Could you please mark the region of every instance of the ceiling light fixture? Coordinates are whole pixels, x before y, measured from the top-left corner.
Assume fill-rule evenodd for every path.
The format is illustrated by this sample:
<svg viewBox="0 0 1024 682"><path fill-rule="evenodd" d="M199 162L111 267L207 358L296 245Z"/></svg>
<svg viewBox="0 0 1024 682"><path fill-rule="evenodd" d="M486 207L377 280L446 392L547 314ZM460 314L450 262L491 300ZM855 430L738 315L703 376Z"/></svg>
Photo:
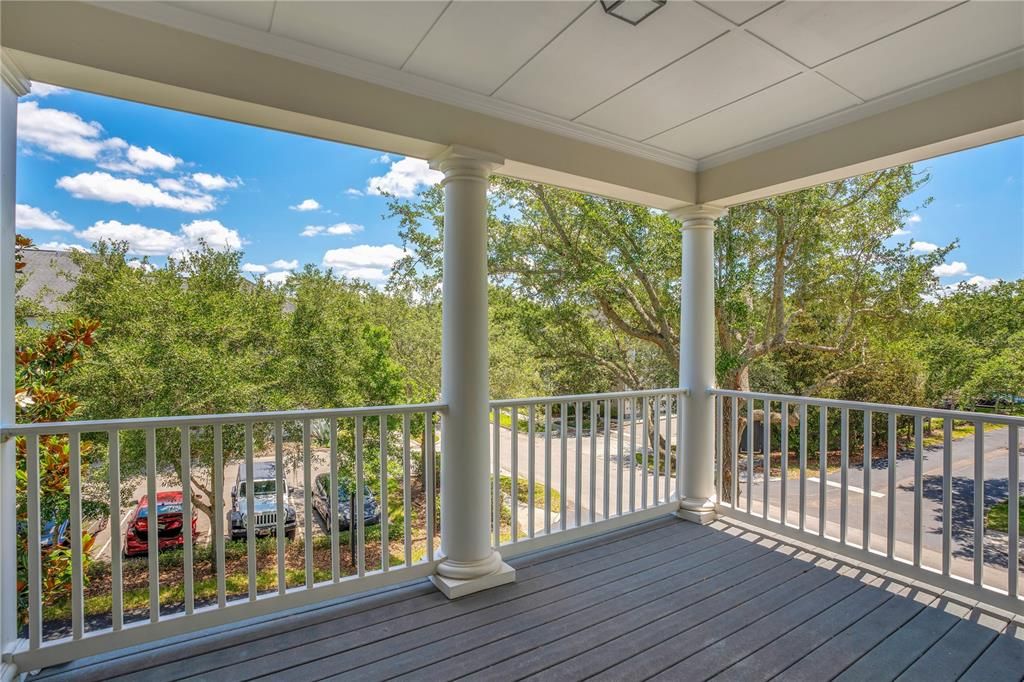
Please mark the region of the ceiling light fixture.
<svg viewBox="0 0 1024 682"><path fill-rule="evenodd" d="M635 26L665 5L667 0L601 0L602 7L606 13L630 24Z"/></svg>

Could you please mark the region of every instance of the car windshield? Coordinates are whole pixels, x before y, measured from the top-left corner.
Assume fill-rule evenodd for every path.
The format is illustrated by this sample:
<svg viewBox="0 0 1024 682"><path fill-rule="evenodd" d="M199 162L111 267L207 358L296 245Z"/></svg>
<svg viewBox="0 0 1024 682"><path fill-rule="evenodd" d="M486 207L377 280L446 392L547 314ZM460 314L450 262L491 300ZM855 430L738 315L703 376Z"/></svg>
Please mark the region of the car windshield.
<svg viewBox="0 0 1024 682"><path fill-rule="evenodd" d="M267 481L255 481L253 485L254 493L256 496L265 495L271 495L276 493L276 482L272 480ZM238 495L241 497L245 497L247 493L247 482L244 481L239 484L239 490Z"/></svg>
<svg viewBox="0 0 1024 682"><path fill-rule="evenodd" d="M183 506L181 502L169 503L161 502L157 504L157 516L168 514L178 514L182 513ZM146 518L148 515L148 505L145 505L139 508L138 518Z"/></svg>
<svg viewBox="0 0 1024 682"><path fill-rule="evenodd" d="M354 485L350 482L340 480L338 488L338 495L339 503L347 503L350 495L354 490ZM321 488L326 492L330 490L330 484L329 475L321 475L319 482ZM369 486L365 484L364 489L364 500L368 500L373 498L373 494Z"/></svg>

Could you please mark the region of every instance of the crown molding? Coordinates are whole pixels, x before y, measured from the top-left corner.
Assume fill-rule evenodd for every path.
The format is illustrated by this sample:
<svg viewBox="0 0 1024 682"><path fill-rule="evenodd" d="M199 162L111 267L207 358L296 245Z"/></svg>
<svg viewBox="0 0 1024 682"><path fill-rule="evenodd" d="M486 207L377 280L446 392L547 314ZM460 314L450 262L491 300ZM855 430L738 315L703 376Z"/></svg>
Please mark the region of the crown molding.
<svg viewBox="0 0 1024 682"><path fill-rule="evenodd" d="M544 131L692 172L697 169L697 161L690 157L538 111L393 68L268 32L255 29L158 2L119 2L97 1L90 4L141 19L151 21L247 49L267 54L396 90Z"/></svg>

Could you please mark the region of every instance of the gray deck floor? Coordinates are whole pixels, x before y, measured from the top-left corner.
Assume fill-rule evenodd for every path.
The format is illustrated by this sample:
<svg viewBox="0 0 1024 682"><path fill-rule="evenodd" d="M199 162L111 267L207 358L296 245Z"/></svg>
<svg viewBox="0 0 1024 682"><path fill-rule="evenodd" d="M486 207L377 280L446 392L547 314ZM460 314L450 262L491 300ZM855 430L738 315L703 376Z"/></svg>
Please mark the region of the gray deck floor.
<svg viewBox="0 0 1024 682"><path fill-rule="evenodd" d="M721 521L706 528L667 517L509 562L517 567L517 583L449 602L424 582L211 634L200 633L168 644L81 661L45 671L32 680L200 680L441 679L510 680L516 679L809 680L1020 680L1024 674L1024 640L1017 624Z"/></svg>

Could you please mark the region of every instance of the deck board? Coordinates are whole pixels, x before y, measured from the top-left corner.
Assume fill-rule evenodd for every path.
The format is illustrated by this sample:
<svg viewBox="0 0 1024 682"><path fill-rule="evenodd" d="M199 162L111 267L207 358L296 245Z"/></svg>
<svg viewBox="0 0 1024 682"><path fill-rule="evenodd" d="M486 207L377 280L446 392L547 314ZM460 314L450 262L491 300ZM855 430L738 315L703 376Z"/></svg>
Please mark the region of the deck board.
<svg viewBox="0 0 1024 682"><path fill-rule="evenodd" d="M941 600L884 588L847 567L757 532L721 522L705 527L667 517L515 559L517 582L450 602L424 582L250 622L48 669L30 679L42 682L105 680L257 680L385 679L562 680L598 679L849 680L927 679L1020 680L1024 670L1024 640L960 617L970 609L951 608Z"/></svg>

